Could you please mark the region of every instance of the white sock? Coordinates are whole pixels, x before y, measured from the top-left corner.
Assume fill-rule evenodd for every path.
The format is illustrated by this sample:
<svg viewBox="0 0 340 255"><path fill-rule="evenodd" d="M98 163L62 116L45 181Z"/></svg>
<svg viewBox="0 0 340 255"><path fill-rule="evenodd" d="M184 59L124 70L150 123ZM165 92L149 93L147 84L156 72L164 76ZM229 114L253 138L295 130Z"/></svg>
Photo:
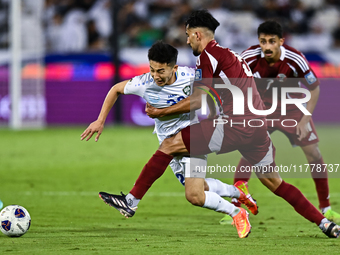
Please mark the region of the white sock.
<svg viewBox="0 0 340 255"><path fill-rule="evenodd" d="M319 228L324 231L325 229L324 225L325 223L329 223L330 222L327 218L323 218L320 224L319 223Z"/></svg>
<svg viewBox="0 0 340 255"><path fill-rule="evenodd" d="M213 210L227 214L233 217L239 212L239 208L236 207L232 204L217 194L213 192L209 191L205 191L205 202L203 206L204 208L208 208Z"/></svg>
<svg viewBox="0 0 340 255"><path fill-rule="evenodd" d="M329 207L321 208L322 214L324 214L329 210L331 209L331 206L327 206Z"/></svg>
<svg viewBox="0 0 340 255"><path fill-rule="evenodd" d="M219 180L211 178L206 178L205 180L209 187L209 191L216 193L220 196L222 197L239 198L240 195L239 191L235 186L226 184L224 183Z"/></svg>
<svg viewBox="0 0 340 255"><path fill-rule="evenodd" d="M129 206L133 208L133 207L137 207L137 206L140 201L141 200L136 198L131 194L130 193L126 195L126 199Z"/></svg>

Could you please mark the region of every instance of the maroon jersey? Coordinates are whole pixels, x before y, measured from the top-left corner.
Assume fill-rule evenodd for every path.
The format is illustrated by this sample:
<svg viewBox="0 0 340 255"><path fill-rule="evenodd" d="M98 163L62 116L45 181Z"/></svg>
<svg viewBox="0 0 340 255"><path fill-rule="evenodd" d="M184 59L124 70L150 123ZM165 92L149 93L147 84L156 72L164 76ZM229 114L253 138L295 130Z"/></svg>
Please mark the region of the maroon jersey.
<svg viewBox="0 0 340 255"><path fill-rule="evenodd" d="M247 100L248 102L248 88L252 87L252 100L254 108L258 110L263 110L264 106L260 96L257 90L253 76L246 62L234 52L227 48L221 47L215 40L211 40L201 54L197 60L194 86L207 85L214 87L214 84L230 84L235 86L241 90L243 94L239 93L238 89L234 90L234 96L230 90L225 88L216 89L219 98L221 98L223 114L227 115L230 117L248 119L258 117L258 116L249 111ZM241 108L239 103L243 101L244 114L234 114L238 109L233 109L233 103L235 100L235 107Z"/></svg>
<svg viewBox="0 0 340 255"><path fill-rule="evenodd" d="M278 105L276 111L277 112L281 110L281 87L301 87L301 83L305 85L310 91L317 87L320 83L303 54L290 46L285 45L280 47L281 51L280 60L271 66L268 63L265 59L262 51L260 45L256 45L250 47L241 54L241 57L247 62L253 73L255 78L261 78L256 80L257 87L266 106L266 108L270 108L272 104L272 87L278 87ZM301 93L288 93L287 98L302 98L305 96ZM287 110L295 110L298 108L294 105L287 105Z"/></svg>

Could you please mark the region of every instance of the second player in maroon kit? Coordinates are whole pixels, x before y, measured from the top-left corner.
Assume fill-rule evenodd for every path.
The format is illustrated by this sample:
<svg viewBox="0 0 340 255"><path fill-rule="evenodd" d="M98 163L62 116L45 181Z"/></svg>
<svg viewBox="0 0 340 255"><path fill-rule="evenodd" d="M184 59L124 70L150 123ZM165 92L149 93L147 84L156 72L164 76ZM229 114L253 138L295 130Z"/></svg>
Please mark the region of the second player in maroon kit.
<svg viewBox="0 0 340 255"><path fill-rule="evenodd" d="M278 62L272 63L268 63L262 50L260 45L250 47L240 55L248 64L252 71L256 79L257 87L265 104L266 109L271 109L273 102L273 88L278 88L278 100L276 110L271 114L267 116L267 119L295 119L299 124L305 114L294 104L288 104L286 116L281 114L281 87L301 87L301 83L305 85L312 93L312 101L313 99L313 94L317 101L319 93L319 82L302 53L287 45L282 45L279 47L281 54ZM306 145L316 143L319 141L311 118L307 117L309 121L308 132L304 138L298 136L296 133L297 128L292 125L283 126L280 121L274 121L268 126L268 130L272 132L276 130L280 130L286 134L293 145L305 146ZM301 93L287 93L286 97L291 98L302 98L305 96Z"/></svg>
<svg viewBox="0 0 340 255"><path fill-rule="evenodd" d="M306 107L311 114L316 106L320 91L319 87L320 83L305 57L301 52L285 44L282 35L282 30L280 24L274 21L266 21L259 26L258 31L258 35L260 44L250 47L241 54L242 58L247 62L254 75L257 85L259 91L267 109L272 108L273 88L278 88L278 105L275 111L266 118L278 121L268 122L268 131L271 133L277 130L281 131L286 135L293 146L300 146L304 153L310 166L312 177L315 183L319 201L319 207L327 218L337 223L340 223L340 214L330 209L329 192L327 169L324 168L325 165L318 146L319 139L311 116L304 115L304 113L293 104L288 105L286 115L282 115L281 110L281 98L284 96L288 98L301 98L305 96L301 93L288 93L282 96L280 92L282 87L301 87L302 83L311 93L311 98ZM243 166L251 165L244 158L240 160L234 182L241 180L247 181L252 173L242 173L238 170ZM286 119L294 119L298 125L282 125L282 121ZM315 171L316 166L320 165L324 171Z"/></svg>

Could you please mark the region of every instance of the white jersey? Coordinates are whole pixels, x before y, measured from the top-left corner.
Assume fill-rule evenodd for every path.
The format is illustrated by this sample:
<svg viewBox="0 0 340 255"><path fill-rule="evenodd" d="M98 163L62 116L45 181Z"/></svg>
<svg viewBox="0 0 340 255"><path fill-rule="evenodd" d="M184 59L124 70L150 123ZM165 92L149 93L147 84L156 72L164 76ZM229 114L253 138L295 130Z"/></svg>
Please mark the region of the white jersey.
<svg viewBox="0 0 340 255"><path fill-rule="evenodd" d="M187 67L178 67L176 74L176 80L172 85L159 86L155 83L150 73L148 73L132 78L126 85L124 89L124 94L133 94L142 97L155 108L163 108L168 107L177 103L191 94L193 81L195 73L195 69ZM197 115L194 113L183 113L185 114L171 115L155 119L155 130L160 144L166 138L177 133L182 129L198 121ZM185 177L190 177L190 157L175 156L169 164L176 177L183 186L185 182ZM206 165L206 156L202 156L203 160Z"/></svg>
<svg viewBox="0 0 340 255"><path fill-rule="evenodd" d="M133 78L125 85L124 94L133 94L142 97L155 108L163 108L168 107L177 103L191 94L194 75L195 73L195 69L187 67L178 67L176 74L176 80L172 85L159 86L155 83L150 73L146 73L142 75ZM183 114L173 115L163 117L155 119L155 131L158 137L160 143L167 137L176 133L187 126L198 121L196 114L184 113ZM193 119L189 119L191 115Z"/></svg>

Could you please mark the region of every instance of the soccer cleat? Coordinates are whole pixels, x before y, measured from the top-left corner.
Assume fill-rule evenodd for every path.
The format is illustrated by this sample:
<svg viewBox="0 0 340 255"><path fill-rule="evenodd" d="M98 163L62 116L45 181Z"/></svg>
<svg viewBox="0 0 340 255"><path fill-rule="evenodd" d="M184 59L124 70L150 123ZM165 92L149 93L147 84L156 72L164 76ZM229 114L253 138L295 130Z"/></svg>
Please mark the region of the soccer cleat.
<svg viewBox="0 0 340 255"><path fill-rule="evenodd" d="M121 191L121 195L108 194L108 193L103 192L99 192L99 197L107 204L113 207L119 211L123 216L127 218L132 217L137 209L137 205L136 207L130 207L127 202L126 198L126 194L125 196Z"/></svg>
<svg viewBox="0 0 340 255"><path fill-rule="evenodd" d="M332 222L328 221L328 222L322 224L321 229L325 235L326 235L330 238L338 238L340 234L340 226L339 226Z"/></svg>
<svg viewBox="0 0 340 255"><path fill-rule="evenodd" d="M227 215L226 215L218 222L222 225L228 225L232 224L233 220L231 216Z"/></svg>
<svg viewBox="0 0 340 255"><path fill-rule="evenodd" d="M327 219L337 224L340 224L340 214L330 209L323 215L327 218Z"/></svg>
<svg viewBox="0 0 340 255"><path fill-rule="evenodd" d="M249 221L249 214L245 209L241 208L239 208L240 210L239 214L238 212L233 218L233 222L232 225L234 225L236 227L238 234L240 238L244 238L248 236L251 231L251 225Z"/></svg>
<svg viewBox="0 0 340 255"><path fill-rule="evenodd" d="M240 194L240 198L239 196L238 200L239 201L246 206L251 213L255 215L258 213L258 209L257 205L256 200L252 198L252 197L249 193L247 185L247 182L241 181L239 181L234 184L234 186L239 190Z"/></svg>

